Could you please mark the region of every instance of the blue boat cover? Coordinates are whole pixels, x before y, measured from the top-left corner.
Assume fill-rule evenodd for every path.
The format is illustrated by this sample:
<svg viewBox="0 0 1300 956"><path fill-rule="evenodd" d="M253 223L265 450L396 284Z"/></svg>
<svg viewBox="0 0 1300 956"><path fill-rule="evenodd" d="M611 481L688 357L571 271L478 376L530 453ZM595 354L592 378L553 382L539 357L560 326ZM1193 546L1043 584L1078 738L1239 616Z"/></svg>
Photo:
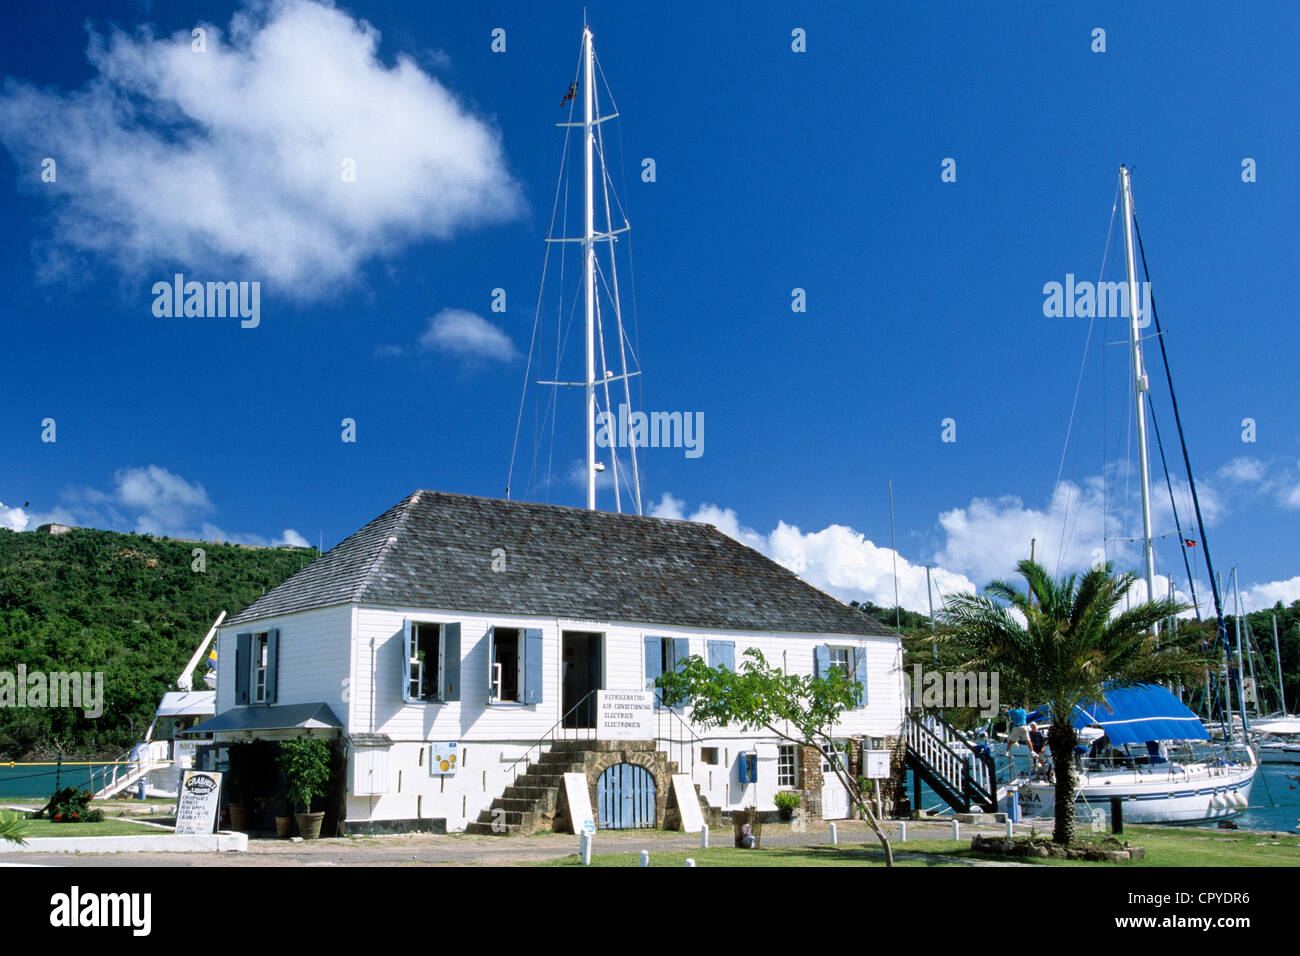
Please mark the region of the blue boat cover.
<svg viewBox="0 0 1300 956"><path fill-rule="evenodd" d="M1209 740L1209 734L1200 719L1167 689L1157 685L1140 686L1106 690L1106 704L1100 703L1076 706L1072 721L1076 729L1094 725L1101 727L1113 743L1118 744L1165 740Z"/></svg>

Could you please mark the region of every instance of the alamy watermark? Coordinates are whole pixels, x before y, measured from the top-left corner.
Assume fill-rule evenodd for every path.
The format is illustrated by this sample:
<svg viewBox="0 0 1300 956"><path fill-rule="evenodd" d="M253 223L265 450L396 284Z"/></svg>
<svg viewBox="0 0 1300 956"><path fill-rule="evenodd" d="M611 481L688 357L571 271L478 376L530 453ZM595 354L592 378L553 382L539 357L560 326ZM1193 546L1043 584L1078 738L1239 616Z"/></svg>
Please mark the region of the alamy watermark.
<svg viewBox="0 0 1300 956"><path fill-rule="evenodd" d="M1049 280L1043 287L1043 315L1048 318L1065 317L1102 318L1129 317L1130 311L1128 282L1106 282L1076 281L1073 273L1067 273L1064 283ZM1150 323L1151 309L1151 290L1149 282L1138 282L1138 328L1144 328Z"/></svg>
<svg viewBox="0 0 1300 956"><path fill-rule="evenodd" d="M700 458L703 453L704 412L630 412L627 404L620 404L616 414L601 412L596 416L597 430L595 441L599 447L664 447L685 448L685 458Z"/></svg>
<svg viewBox="0 0 1300 956"><path fill-rule="evenodd" d="M18 707L66 708L82 709L86 718L95 719L103 714L103 691L104 677L102 672L28 672L25 664L19 664L16 672L0 671L0 708Z"/></svg>
<svg viewBox="0 0 1300 956"><path fill-rule="evenodd" d="M239 317L241 328L256 328L260 323L260 281L241 281L213 282L185 281L183 273L175 273L172 282L160 281L153 285L152 292L155 297L152 309L154 317L206 317L210 318Z"/></svg>
<svg viewBox="0 0 1300 956"><path fill-rule="evenodd" d="M986 718L994 717L999 711L999 672L951 670L924 670L920 663L914 665L911 674L904 671L905 700L914 708L932 707L947 708L978 707L980 716Z"/></svg>

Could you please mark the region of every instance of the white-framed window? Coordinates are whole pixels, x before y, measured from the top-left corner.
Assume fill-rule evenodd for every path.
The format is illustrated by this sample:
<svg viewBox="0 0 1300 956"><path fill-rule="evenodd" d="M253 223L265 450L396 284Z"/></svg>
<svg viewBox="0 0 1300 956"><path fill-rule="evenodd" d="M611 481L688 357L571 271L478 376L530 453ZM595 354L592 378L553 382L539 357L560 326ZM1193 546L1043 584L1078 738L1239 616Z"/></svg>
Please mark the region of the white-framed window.
<svg viewBox="0 0 1300 956"><path fill-rule="evenodd" d="M492 631L489 682L489 701L493 703L516 703L523 701L522 662L523 654L522 633L519 629L494 627Z"/></svg>
<svg viewBox="0 0 1300 956"><path fill-rule="evenodd" d="M852 669L851 665L852 655L852 648L845 646L829 646L830 653L829 666L832 668L839 667L846 676L852 678Z"/></svg>
<svg viewBox="0 0 1300 956"><path fill-rule="evenodd" d="M269 650L268 634L264 632L254 633L251 647L252 655L252 664L251 699L253 703L265 703L267 698L267 689Z"/></svg>
<svg viewBox="0 0 1300 956"><path fill-rule="evenodd" d="M791 788L797 786L797 747L792 744L783 744L778 746L777 775L777 786Z"/></svg>
<svg viewBox="0 0 1300 956"><path fill-rule="evenodd" d="M831 746L823 748L833 753L834 757L839 763L842 769L848 772L848 740L839 739L831 742ZM834 768L826 756L822 758L822 770L824 775L832 774Z"/></svg>
<svg viewBox="0 0 1300 956"><path fill-rule="evenodd" d="M440 623L424 622L412 622L411 627L411 648L409 696L411 700L434 702L440 701L440 679L443 669L443 627Z"/></svg>

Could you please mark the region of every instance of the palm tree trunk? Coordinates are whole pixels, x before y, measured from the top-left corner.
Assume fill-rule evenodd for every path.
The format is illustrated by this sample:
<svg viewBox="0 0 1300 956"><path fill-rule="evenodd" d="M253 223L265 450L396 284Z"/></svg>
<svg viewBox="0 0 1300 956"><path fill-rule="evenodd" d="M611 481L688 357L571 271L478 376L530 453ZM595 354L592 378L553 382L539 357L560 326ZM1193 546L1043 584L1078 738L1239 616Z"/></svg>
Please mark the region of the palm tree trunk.
<svg viewBox="0 0 1300 956"><path fill-rule="evenodd" d="M1074 727L1069 725L1061 726L1054 722L1049 729L1048 744L1052 753L1055 780L1054 823L1053 841L1066 846L1073 842L1075 834L1075 796L1076 778L1074 762L1074 749L1077 744L1077 735Z"/></svg>

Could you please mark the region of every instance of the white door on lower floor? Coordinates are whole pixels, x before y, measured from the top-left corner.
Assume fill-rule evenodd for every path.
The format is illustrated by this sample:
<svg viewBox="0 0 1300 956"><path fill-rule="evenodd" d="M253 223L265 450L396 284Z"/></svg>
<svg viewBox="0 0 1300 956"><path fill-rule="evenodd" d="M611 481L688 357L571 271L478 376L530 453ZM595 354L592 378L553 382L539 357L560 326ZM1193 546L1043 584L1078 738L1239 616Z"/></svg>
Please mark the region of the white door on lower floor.
<svg viewBox="0 0 1300 956"><path fill-rule="evenodd" d="M823 760L822 818L826 820L844 819L849 816L849 799L847 790L828 762ZM847 747L844 742L835 741L836 749L842 753L839 759L843 760Z"/></svg>

